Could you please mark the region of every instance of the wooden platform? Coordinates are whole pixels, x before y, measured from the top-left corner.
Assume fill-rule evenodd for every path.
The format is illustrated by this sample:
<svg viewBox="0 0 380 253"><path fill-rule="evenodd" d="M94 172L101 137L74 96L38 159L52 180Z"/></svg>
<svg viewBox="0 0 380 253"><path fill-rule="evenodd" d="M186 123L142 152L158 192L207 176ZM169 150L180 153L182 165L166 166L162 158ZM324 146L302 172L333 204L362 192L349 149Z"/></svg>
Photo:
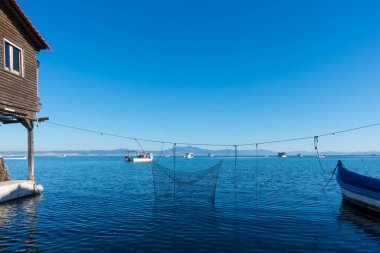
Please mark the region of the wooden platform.
<svg viewBox="0 0 380 253"><path fill-rule="evenodd" d="M11 180L13 181L0 182L0 203L3 202L11 200L28 196L32 195L39 194L43 191L43 187L40 185L35 185L33 181L27 180Z"/></svg>

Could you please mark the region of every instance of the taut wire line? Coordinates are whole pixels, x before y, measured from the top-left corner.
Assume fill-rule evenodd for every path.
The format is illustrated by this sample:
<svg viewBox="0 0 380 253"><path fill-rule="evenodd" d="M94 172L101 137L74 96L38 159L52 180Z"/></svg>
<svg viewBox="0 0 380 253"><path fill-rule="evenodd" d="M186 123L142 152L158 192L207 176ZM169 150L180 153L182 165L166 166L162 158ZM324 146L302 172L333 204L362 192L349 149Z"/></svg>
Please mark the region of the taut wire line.
<svg viewBox="0 0 380 253"><path fill-rule="evenodd" d="M316 135L301 137L286 139L282 139L274 140L259 142L248 143L236 144L223 144L201 143L196 143L176 142L159 140L139 138L126 136L110 133L82 128L68 125L51 122L46 121L44 123L57 126L73 129L86 132L115 137L132 140L136 141L140 141L156 143L183 145L202 146L209 146L220 147L235 146L239 147L246 146L251 146L267 144L287 142L296 141L300 140L313 139L317 136L320 138L322 137L331 136L338 134L354 131L360 130L361 129L368 128L380 125L380 122L376 123L343 130L337 131Z"/></svg>

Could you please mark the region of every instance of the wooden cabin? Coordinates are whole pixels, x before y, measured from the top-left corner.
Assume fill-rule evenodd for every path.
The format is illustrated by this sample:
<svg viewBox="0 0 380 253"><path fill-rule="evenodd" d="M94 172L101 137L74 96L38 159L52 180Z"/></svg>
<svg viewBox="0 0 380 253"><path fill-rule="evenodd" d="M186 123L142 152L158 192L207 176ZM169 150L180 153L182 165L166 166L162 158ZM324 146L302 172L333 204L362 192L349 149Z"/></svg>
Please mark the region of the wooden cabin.
<svg viewBox="0 0 380 253"><path fill-rule="evenodd" d="M50 49L49 46L22 10L15 0L1 0L0 3L0 92L0 123L6 124L19 123L23 125L27 129L28 141L28 178L28 182L33 184L33 189L35 189L34 176L34 150L33 130L34 122L41 120L36 117L36 113L42 108L38 94L38 79L39 63L37 59L37 55L41 50ZM2 202L2 194L5 190L0 184L0 202ZM2 131L7 130L2 127Z"/></svg>

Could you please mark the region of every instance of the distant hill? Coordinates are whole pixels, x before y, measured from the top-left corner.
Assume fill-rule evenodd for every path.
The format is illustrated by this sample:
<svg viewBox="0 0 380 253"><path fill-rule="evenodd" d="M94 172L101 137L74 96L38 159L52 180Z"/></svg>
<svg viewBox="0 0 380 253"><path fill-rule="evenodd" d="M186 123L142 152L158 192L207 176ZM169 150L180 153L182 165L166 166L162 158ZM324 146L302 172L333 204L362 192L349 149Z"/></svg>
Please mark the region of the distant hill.
<svg viewBox="0 0 380 253"><path fill-rule="evenodd" d="M125 155L129 151L136 151L129 149L116 149L112 150L70 150L48 151L37 151L34 153L38 156L58 156L64 154L68 156L121 156ZM213 154L216 156L234 156L234 151L233 147L228 149L216 150L205 149L197 147L189 146L182 147L180 146L176 148L176 155L181 156L187 152L191 152L198 156L206 156L209 154ZM321 152L321 154L330 155L380 155L380 151L354 152L342 152L329 151L325 152ZM276 151L261 149L259 149L257 153L261 156L273 156L277 155L281 151ZM26 151L0 151L0 154L4 156L9 155L24 156L26 155ZM238 156L256 156L256 150L248 150L238 149ZM290 151L292 152L287 152L290 156L299 154L308 155L315 155L315 152L305 151ZM165 149L161 153L166 156L173 154L173 149ZM160 150L155 150L157 151L152 151L156 156L161 154Z"/></svg>

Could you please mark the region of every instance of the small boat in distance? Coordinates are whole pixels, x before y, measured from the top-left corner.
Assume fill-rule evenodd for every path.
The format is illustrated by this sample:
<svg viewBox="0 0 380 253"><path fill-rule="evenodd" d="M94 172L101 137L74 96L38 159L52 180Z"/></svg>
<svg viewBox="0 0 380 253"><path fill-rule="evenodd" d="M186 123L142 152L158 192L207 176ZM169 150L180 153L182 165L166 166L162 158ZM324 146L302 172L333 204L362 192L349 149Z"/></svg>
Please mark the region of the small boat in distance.
<svg viewBox="0 0 380 253"><path fill-rule="evenodd" d="M210 153L209 152L208 157L214 157L214 154Z"/></svg>
<svg viewBox="0 0 380 253"><path fill-rule="evenodd" d="M194 153L185 153L184 158L190 159L194 158Z"/></svg>
<svg viewBox="0 0 380 253"><path fill-rule="evenodd" d="M3 157L4 160L27 160L27 157L26 156L22 157L8 156Z"/></svg>
<svg viewBox="0 0 380 253"><path fill-rule="evenodd" d="M350 171L344 167L341 161L339 159L337 166L337 174L336 179L340 187L343 198L342 199L348 203L366 210L377 212L380 215L380 179L373 178L361 175L357 173Z"/></svg>
<svg viewBox="0 0 380 253"><path fill-rule="evenodd" d="M58 157L67 157L65 156L67 155L63 154Z"/></svg>
<svg viewBox="0 0 380 253"><path fill-rule="evenodd" d="M287 157L287 153L285 152L280 152L279 154L278 152L278 157L285 158Z"/></svg>
<svg viewBox="0 0 380 253"><path fill-rule="evenodd" d="M125 156L124 159L125 162L132 162L136 163L143 162L152 162L153 160L153 153L147 152L132 152L136 154L135 155L131 155L129 151Z"/></svg>
<svg viewBox="0 0 380 253"><path fill-rule="evenodd" d="M297 154L297 157L303 157L303 154Z"/></svg>
<svg viewBox="0 0 380 253"><path fill-rule="evenodd" d="M326 158L326 155L319 155L316 157L321 158Z"/></svg>

